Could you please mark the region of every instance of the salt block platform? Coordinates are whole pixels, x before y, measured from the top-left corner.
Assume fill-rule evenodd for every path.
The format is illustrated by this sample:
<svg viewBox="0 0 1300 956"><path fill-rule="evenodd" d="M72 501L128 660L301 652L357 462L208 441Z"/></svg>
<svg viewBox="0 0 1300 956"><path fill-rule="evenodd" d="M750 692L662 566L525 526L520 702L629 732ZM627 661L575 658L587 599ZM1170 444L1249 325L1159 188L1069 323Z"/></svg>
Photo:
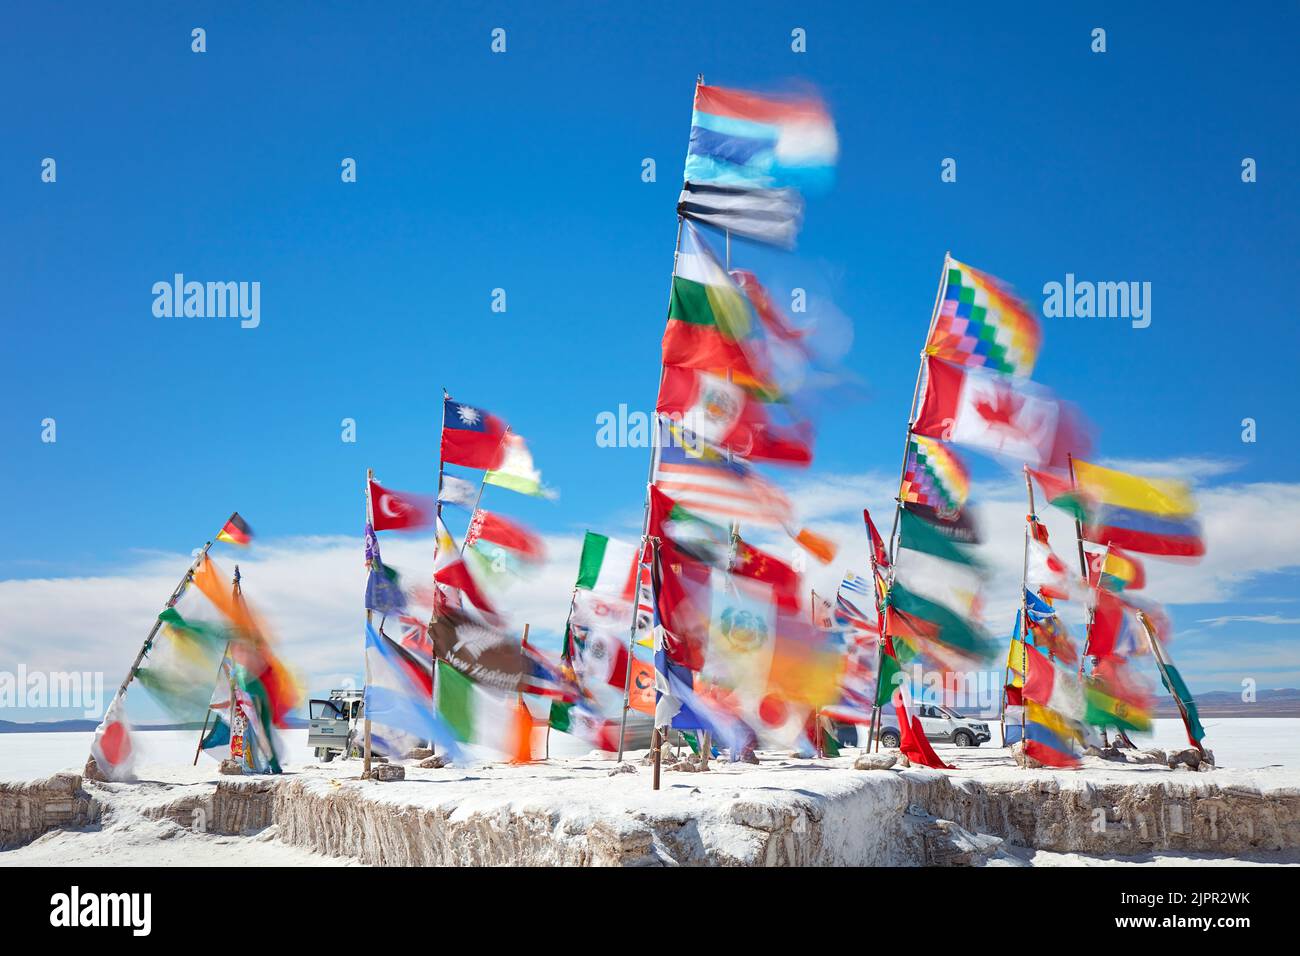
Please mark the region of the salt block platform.
<svg viewBox="0 0 1300 956"><path fill-rule="evenodd" d="M403 782L361 781L358 760L305 767L278 777L222 777L207 767L140 767L138 783L98 783L68 773L23 784L0 784L0 861L78 862L79 842L130 819L139 842L148 823L178 831L243 838L246 842L374 865L962 865L1021 862L1034 851L1110 858L1156 854L1197 854L1295 862L1300 845L1300 772L1285 769L1192 771L1161 766L1117 764L1090 757L1075 771L1017 769L1005 749L944 752L959 769L853 769L857 750L832 760L808 760L780 754L761 754L758 766L714 760L706 772L665 771L657 793L641 752L631 754L622 766L600 756L558 759L524 766L492 765L422 769L409 762ZM113 843L102 835L95 862L112 863ZM234 855L241 841L223 840Z"/></svg>

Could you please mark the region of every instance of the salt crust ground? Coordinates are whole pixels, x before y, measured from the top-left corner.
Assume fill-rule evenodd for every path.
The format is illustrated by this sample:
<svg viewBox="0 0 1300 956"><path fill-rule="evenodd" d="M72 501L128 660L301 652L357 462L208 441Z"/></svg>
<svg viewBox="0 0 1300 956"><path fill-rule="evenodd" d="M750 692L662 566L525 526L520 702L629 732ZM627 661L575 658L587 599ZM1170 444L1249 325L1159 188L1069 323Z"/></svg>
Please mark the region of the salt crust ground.
<svg viewBox="0 0 1300 956"><path fill-rule="evenodd" d="M957 770L858 771L851 768L856 750L834 760L816 761L766 753L760 766L714 761L708 773L666 772L656 794L640 753L628 755L635 772L612 773L613 760L597 754L518 767L488 764L428 771L407 765L404 782L379 783L359 781L359 760L304 767L275 781L275 823L244 836L196 832L187 817L189 803L210 796L219 780L212 766L141 766L136 784L84 784L84 789L103 806L99 825L81 830L54 830L0 856L0 865L337 865L344 863L602 864L897 864L1022 865L1300 863L1300 850L1284 841L1264 850L1234 844L1230 853L1185 852L1158 837L1149 852L1119 857L1091 852L1088 844L1067 852L1018 845L944 819L934 808L906 802L933 790L945 776L959 794L1012 788L1020 799L1039 790L1058 803L1115 786L1149 791L1151 785L1179 795L1226 791L1258 800L1300 800L1300 769L1171 771L1162 766L1118 766L1090 757L1080 771L1021 770L1003 748L943 752ZM973 819L987 820L988 809L976 807Z"/></svg>

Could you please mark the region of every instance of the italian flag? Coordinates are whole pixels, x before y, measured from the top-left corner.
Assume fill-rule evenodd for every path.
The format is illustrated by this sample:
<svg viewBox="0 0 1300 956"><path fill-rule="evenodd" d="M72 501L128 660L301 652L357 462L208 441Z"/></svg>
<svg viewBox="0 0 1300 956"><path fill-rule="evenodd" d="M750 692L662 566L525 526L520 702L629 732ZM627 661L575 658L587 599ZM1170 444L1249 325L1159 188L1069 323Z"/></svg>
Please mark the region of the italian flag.
<svg viewBox="0 0 1300 956"><path fill-rule="evenodd" d="M439 660L436 690L438 714L446 723L458 741L487 748L497 753L509 756L512 761L525 763L531 761L531 740L533 721L520 695L503 694L478 684L445 662Z"/></svg>
<svg viewBox="0 0 1300 956"><path fill-rule="evenodd" d="M633 544L589 531L585 535L576 587L618 597L630 602L636 598L637 547Z"/></svg>

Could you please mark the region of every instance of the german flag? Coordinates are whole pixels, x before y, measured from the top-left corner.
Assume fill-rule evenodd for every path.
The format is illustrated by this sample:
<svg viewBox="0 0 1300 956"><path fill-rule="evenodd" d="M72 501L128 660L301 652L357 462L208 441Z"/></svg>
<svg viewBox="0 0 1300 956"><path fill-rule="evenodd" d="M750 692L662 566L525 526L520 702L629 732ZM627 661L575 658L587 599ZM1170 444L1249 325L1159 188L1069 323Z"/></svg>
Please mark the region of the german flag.
<svg viewBox="0 0 1300 956"><path fill-rule="evenodd" d="M230 518L216 536L216 540L246 547L252 539L252 530L236 511Z"/></svg>

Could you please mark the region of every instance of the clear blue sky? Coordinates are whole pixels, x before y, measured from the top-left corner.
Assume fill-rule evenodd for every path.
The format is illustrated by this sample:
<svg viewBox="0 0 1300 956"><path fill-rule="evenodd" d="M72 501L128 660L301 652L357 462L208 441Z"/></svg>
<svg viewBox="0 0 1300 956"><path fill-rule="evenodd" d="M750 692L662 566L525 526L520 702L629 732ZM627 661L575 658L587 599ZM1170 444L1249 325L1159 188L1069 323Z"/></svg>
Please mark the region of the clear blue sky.
<svg viewBox="0 0 1300 956"><path fill-rule="evenodd" d="M0 552L0 578L63 576L110 569L136 548L189 550L238 507L262 537L359 533L363 470L372 465L393 488L433 489L440 389L501 414L527 437L560 505L519 504L519 513L547 532L580 527L639 507L645 452L596 448L594 416L605 409L652 406L694 79L764 90L807 79L826 96L841 133L842 157L834 194L811 204L797 257L782 260L737 244L736 264L768 263L778 286L802 285L832 299L857 330L846 365L870 383L868 399L822 417L817 466L833 473L896 469L912 381L944 251L1006 278L1037 305L1043 283L1065 277L1152 282L1151 328L1100 318L1045 320L1046 345L1035 377L1084 405L1113 458L1196 456L1246 461L1241 480L1292 483L1297 475L1295 277L1300 188L1295 4L1138 10L1132 4L1006 5L995 14L970 4L544 4L233 4L7 7L0 28L0 289L6 347L0 352L0 495L9 505ZM153 317L151 285L180 271L193 280L259 280L262 323ZM1258 418L1259 443L1242 445L1239 421ZM1108 53L1090 53L1090 29L1107 29ZM507 29L507 54L489 52L491 28ZM341 158L357 159L358 183L340 183ZM1242 157L1257 159L1259 183L1240 182ZM190 52L190 28L206 28L208 53ZM940 183L942 158L958 160L958 183ZM58 160L57 184L40 182L42 157ZM40 443L44 417L58 420L58 444ZM342 418L357 419L357 444L339 441ZM489 311L492 288L507 290L508 313ZM807 30L807 54L790 52L792 28ZM642 158L658 161L658 183L640 181Z"/></svg>

